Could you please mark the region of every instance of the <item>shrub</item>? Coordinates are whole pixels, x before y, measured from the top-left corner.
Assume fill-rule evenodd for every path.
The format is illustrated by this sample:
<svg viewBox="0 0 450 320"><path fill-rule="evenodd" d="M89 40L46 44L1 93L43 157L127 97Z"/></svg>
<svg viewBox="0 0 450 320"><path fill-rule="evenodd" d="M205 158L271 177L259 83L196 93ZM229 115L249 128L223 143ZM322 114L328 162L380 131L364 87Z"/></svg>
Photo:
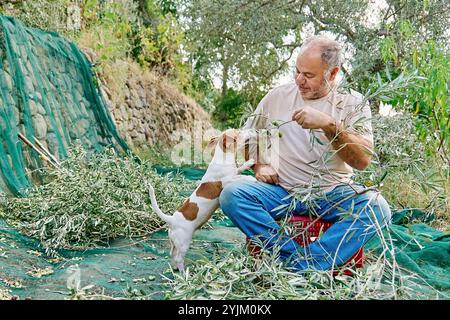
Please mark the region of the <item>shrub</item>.
<svg viewBox="0 0 450 320"><path fill-rule="evenodd" d="M436 214L442 221L436 221L435 226L441 229L447 228L450 221L450 172L443 159L435 153L426 153L427 145L417 136L416 125L417 120L411 114L406 113L392 117L386 117L378 116L373 118L374 140L376 153L371 164L367 170L357 173L355 180L368 185L382 183L381 191L392 207L397 208L418 208Z"/></svg>

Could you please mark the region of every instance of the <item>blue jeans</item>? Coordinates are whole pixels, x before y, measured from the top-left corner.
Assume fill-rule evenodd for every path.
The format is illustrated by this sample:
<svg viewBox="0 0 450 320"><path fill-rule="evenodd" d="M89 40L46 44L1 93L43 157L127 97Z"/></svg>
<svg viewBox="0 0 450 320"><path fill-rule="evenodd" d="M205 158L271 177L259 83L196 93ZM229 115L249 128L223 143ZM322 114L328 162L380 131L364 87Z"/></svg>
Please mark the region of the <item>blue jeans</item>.
<svg viewBox="0 0 450 320"><path fill-rule="evenodd" d="M287 210L273 210L280 206L290 204L292 200L281 186L259 182L237 181L226 186L220 196L220 205L223 211L235 225L256 243L264 245L264 249L268 250L281 259L287 267L299 272L309 269L326 270L342 265L384 227L388 225L391 218L391 211L385 199L375 189L358 194L366 187L356 184L350 185L339 185L322 197L303 203L299 201L295 204L295 208L289 214L302 215L313 213L323 220L334 224L320 237L320 239L303 248L284 232L276 221L283 218L288 214Z"/></svg>

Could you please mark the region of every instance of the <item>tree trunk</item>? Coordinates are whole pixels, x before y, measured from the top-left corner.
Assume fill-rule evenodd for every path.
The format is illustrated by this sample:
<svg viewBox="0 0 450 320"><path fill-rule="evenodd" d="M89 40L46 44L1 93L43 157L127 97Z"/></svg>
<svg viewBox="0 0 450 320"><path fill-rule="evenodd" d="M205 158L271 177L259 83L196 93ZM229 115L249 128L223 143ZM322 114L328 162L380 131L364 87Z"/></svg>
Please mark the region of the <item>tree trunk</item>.
<svg viewBox="0 0 450 320"><path fill-rule="evenodd" d="M226 60L222 61L223 72L222 73L222 93L221 91L222 98L224 98L228 90L227 81L228 83L229 73L229 64L224 61Z"/></svg>

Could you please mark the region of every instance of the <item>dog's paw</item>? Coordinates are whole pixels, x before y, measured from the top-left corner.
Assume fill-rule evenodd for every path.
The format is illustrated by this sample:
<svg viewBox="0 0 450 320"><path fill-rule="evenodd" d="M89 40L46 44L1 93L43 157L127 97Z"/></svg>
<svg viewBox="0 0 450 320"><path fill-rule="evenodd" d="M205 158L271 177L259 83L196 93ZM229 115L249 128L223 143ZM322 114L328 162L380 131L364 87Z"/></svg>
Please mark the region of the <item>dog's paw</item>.
<svg viewBox="0 0 450 320"><path fill-rule="evenodd" d="M249 159L246 163L245 162L246 166L250 167L254 165L256 162L254 159Z"/></svg>
<svg viewBox="0 0 450 320"><path fill-rule="evenodd" d="M242 172L251 168L256 162L254 159L250 159L248 160L244 163L242 165L239 169L241 169L238 171Z"/></svg>
<svg viewBox="0 0 450 320"><path fill-rule="evenodd" d="M181 273L182 274L186 273L185 272L185 268L184 263L177 263L173 262L172 264L171 262L172 269Z"/></svg>

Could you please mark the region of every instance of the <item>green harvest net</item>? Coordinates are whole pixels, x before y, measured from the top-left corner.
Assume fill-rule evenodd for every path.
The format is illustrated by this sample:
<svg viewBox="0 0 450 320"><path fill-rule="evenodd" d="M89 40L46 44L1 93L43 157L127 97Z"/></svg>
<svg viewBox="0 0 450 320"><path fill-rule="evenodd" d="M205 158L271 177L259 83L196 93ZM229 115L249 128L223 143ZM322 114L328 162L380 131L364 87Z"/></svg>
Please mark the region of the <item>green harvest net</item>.
<svg viewBox="0 0 450 320"><path fill-rule="evenodd" d="M0 146L0 191L16 195L23 195L23 190L39 178L38 169L43 166L43 161L37 151L25 145L18 137L19 132L34 144L37 139L57 160L67 157L67 149L73 142L78 141L88 150L99 151L105 146L119 147L127 153L128 147L116 130L105 101L95 85L90 63L76 45L55 33L44 32L40 30L26 27L19 21L10 17L0 16L0 132L2 142Z"/></svg>
<svg viewBox="0 0 450 320"><path fill-rule="evenodd" d="M0 289L6 290L22 299L29 297L36 299L67 299L69 295L68 288L78 272L79 287L94 286L95 290L109 297L136 298L142 296L152 299L165 299L165 291L170 290L166 283L165 277L172 278L169 263L169 245L166 230L161 230L144 239L117 239L111 242L109 246L82 251L59 251L63 261L56 261L44 256L38 242L22 235L0 220ZM436 299L450 299L450 236L425 225L434 218L418 210L404 210L396 212L389 233L394 240L396 262L404 268L412 271L419 276L415 283L417 287L418 297ZM187 267L198 259L206 258L212 261L213 257L225 256L232 250L238 250L245 253L245 239L242 233L227 219L211 221L212 229L205 228L197 231L186 259ZM187 179L200 180L205 170L190 168L173 169L155 166L156 171L163 175L174 171L184 174ZM374 239L365 246L366 255L372 251L376 253L382 250L378 239ZM365 263L364 268L370 268L370 264ZM187 195L193 190L186 190Z"/></svg>

